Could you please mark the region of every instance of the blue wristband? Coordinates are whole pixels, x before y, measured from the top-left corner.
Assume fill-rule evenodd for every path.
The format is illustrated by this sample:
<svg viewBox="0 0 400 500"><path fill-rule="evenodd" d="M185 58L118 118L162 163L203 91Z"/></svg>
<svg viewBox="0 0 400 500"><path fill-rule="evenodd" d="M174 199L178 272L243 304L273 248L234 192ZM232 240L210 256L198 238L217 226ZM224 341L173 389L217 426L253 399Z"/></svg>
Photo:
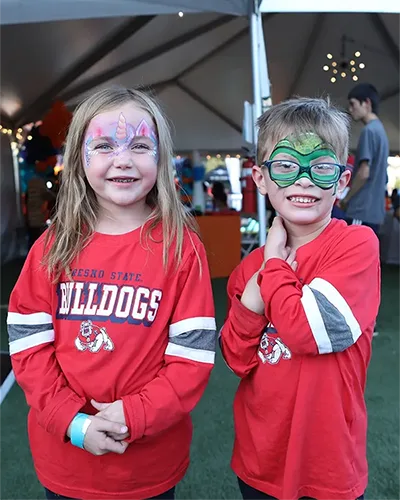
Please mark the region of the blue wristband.
<svg viewBox="0 0 400 500"><path fill-rule="evenodd" d="M88 417L88 415L83 413L78 413L74 418L71 423L71 435L70 439L72 444L82 449L84 449L83 445L86 432L89 425L91 421Z"/></svg>

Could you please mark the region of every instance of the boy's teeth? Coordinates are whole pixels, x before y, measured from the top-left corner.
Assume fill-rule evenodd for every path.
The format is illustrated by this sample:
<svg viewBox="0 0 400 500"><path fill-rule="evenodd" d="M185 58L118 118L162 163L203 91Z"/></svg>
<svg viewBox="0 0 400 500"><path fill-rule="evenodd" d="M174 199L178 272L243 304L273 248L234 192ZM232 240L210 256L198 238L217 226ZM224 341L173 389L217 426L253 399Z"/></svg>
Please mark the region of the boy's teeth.
<svg viewBox="0 0 400 500"><path fill-rule="evenodd" d="M310 203L315 201L315 199L314 198L298 197L289 197L290 201L294 202L303 203Z"/></svg>

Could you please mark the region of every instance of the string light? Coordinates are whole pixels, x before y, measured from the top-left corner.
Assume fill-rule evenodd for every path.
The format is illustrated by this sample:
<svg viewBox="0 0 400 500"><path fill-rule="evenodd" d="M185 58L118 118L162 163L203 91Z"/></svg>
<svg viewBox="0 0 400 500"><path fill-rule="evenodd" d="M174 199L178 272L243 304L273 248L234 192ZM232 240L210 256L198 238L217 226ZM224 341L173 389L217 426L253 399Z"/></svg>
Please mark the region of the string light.
<svg viewBox="0 0 400 500"><path fill-rule="evenodd" d="M356 68L354 67L352 67L351 70L352 72L356 72Z"/></svg>
<svg viewBox="0 0 400 500"><path fill-rule="evenodd" d="M180 18L181 17L182 18L184 14L183 13L181 10L178 14Z"/></svg>
<svg viewBox="0 0 400 500"><path fill-rule="evenodd" d="M337 66L337 62L333 61L332 63L332 67L336 67Z"/></svg>
<svg viewBox="0 0 400 500"><path fill-rule="evenodd" d="M18 133L22 133L23 129L22 131L22 128L18 128Z"/></svg>
<svg viewBox="0 0 400 500"><path fill-rule="evenodd" d="M332 59L333 58L332 54L328 53L327 56L328 59Z"/></svg>
<svg viewBox="0 0 400 500"><path fill-rule="evenodd" d="M331 77L330 81L333 83L337 82L336 81L336 78L335 77Z"/></svg>
<svg viewBox="0 0 400 500"><path fill-rule="evenodd" d="M354 81L358 81L358 77L355 75L354 74L352 78Z"/></svg>
<svg viewBox="0 0 400 500"><path fill-rule="evenodd" d="M360 57L361 56L361 52L359 51L357 51L354 53L355 57Z"/></svg>
<svg viewBox="0 0 400 500"><path fill-rule="evenodd" d="M10 129L9 128L7 132L9 136L10 135L12 134L12 130Z"/></svg>
<svg viewBox="0 0 400 500"><path fill-rule="evenodd" d="M341 75L342 78L345 78L346 77L346 73L344 72L342 72Z"/></svg>
<svg viewBox="0 0 400 500"><path fill-rule="evenodd" d="M364 63L360 63L359 66L360 69L364 69L365 68L365 64Z"/></svg>
<svg viewBox="0 0 400 500"><path fill-rule="evenodd" d="M32 140L32 136L30 135L28 135L27 138L28 141Z"/></svg>
<svg viewBox="0 0 400 500"><path fill-rule="evenodd" d="M338 70L337 69L333 69L333 74L337 74L338 72Z"/></svg>

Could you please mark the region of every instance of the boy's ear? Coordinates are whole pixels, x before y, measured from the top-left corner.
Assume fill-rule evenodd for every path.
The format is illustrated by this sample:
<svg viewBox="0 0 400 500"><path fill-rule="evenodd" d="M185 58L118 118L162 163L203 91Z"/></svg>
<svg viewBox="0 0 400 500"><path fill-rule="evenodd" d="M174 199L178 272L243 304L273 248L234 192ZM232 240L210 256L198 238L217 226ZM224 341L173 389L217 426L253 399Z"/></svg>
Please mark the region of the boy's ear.
<svg viewBox="0 0 400 500"><path fill-rule="evenodd" d="M345 170L342 174L338 182L338 186L337 191L338 193L342 193L346 187L349 183L351 178L351 173L349 170Z"/></svg>
<svg viewBox="0 0 400 500"><path fill-rule="evenodd" d="M264 173L262 168L256 165L252 167L252 176L255 183L259 191L262 195L266 195L267 193L267 189L265 177Z"/></svg>

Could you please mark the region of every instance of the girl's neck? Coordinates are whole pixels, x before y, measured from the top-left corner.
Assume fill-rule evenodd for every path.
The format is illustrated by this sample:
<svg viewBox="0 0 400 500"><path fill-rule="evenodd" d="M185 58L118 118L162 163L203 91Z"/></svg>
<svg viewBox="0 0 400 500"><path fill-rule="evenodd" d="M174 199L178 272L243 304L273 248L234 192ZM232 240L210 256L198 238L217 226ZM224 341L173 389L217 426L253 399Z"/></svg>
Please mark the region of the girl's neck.
<svg viewBox="0 0 400 500"><path fill-rule="evenodd" d="M151 212L151 208L146 204L139 210L136 208L131 210L127 210L127 207L113 207L111 211L105 207L100 206L98 219L96 226L96 231L105 234L115 234L115 235L127 233L136 229L142 226L149 216Z"/></svg>
<svg viewBox="0 0 400 500"><path fill-rule="evenodd" d="M331 220L330 214L322 220L312 224L303 225L295 224L285 220L284 223L288 236L287 243L289 247L296 250L302 246L312 241L320 235L329 224Z"/></svg>

